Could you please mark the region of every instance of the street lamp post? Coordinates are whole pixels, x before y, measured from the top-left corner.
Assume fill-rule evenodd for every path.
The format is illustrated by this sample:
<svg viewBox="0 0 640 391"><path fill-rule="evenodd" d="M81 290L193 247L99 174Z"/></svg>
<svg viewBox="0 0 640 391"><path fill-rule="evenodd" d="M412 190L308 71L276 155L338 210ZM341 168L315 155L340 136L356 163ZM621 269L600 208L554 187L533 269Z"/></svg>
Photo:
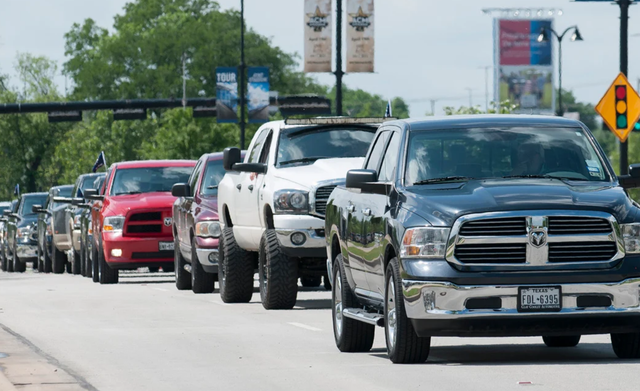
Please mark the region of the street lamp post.
<svg viewBox="0 0 640 391"><path fill-rule="evenodd" d="M579 31L577 26L571 26L566 29L562 34L558 34L558 33L550 27L549 30L556 38L558 42L558 48L559 78L559 102L557 114L559 116L564 116L564 110L562 104L562 40L569 31L574 30L574 32L571 37L571 41L584 41ZM546 28L543 27L537 39L538 42L549 42L549 35Z"/></svg>
<svg viewBox="0 0 640 391"><path fill-rule="evenodd" d="M239 101L240 105L240 141L241 149L245 148L245 80L245 61L244 34L245 30L244 25L244 0L241 0L241 38L240 42L241 50L241 57L239 70L240 92L240 97Z"/></svg>

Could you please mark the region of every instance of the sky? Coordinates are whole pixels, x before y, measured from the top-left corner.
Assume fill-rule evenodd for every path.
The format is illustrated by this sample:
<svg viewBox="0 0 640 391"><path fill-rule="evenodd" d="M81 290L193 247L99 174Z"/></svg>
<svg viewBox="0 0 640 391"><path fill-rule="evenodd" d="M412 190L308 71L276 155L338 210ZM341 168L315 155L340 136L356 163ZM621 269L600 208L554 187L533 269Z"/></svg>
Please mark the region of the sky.
<svg viewBox="0 0 640 391"><path fill-rule="evenodd" d="M482 12L484 8L523 7L562 9L562 16L555 16L554 25L557 31L577 24L584 39L583 43L563 40L563 88L572 90L580 101L596 104L619 72L619 7L608 2L575 2L567 0L439 0L375 0L375 33L376 47L375 74L347 74L342 81L350 88L360 88L380 95L385 99L400 96L409 103L411 116L421 116L431 110L431 98L436 100L436 115L442 114L442 107L468 105L470 88L472 105L485 105L485 67L493 64L492 17ZM0 72L14 75L13 69L17 52L28 52L35 55L44 55L58 62L61 70L64 60L64 34L69 31L73 23L80 23L87 18L93 18L101 27L112 28L114 15L121 13L126 0L3 0L0 16ZM272 43L287 52L303 54L303 0L245 0L245 19L248 27L271 39ZM630 6L629 36L629 79L633 86L640 83L640 47L640 6ZM336 83L332 74L312 74L318 81L325 84ZM218 0L222 9L239 8L240 0ZM56 80L62 92L65 85L65 77L59 76ZM491 73L488 80L491 89L493 78Z"/></svg>

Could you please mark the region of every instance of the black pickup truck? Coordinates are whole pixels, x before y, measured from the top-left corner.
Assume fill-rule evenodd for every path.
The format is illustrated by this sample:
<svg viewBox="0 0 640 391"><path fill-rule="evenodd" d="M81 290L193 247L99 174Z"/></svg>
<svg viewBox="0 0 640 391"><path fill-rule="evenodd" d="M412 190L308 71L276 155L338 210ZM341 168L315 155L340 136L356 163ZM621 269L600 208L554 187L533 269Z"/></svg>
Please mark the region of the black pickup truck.
<svg viewBox="0 0 640 391"><path fill-rule="evenodd" d="M631 165L630 175L616 176L605 154L589 130L581 122L557 117L492 115L486 116L461 116L385 122L378 130L362 169L348 171L346 185L335 188L329 199L326 214L327 265L333 280L332 308L335 340L340 351L370 351L376 325L384 327L388 354L393 363L411 363L427 361L432 336L541 336L548 347L569 347L577 345L582 334L610 334L613 349L619 358L640 358L640 206L629 197L626 189L640 186L640 165Z"/></svg>

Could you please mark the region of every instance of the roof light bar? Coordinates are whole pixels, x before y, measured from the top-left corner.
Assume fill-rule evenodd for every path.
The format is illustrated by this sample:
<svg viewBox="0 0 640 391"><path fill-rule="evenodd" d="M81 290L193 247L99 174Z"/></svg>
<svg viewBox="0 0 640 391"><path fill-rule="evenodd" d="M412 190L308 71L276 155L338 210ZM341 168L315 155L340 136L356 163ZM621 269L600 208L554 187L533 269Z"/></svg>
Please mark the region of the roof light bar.
<svg viewBox="0 0 640 391"><path fill-rule="evenodd" d="M356 124L376 124L392 120L396 120L398 118L364 117L360 118L344 117L319 117L315 118L289 118L285 119L285 125L321 125Z"/></svg>

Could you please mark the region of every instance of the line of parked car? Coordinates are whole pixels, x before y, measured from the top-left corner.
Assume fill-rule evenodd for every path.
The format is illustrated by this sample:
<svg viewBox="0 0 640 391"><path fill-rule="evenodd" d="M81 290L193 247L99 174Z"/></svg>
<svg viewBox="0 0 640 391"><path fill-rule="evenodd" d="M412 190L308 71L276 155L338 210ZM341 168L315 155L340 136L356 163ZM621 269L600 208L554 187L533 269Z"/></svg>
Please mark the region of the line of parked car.
<svg viewBox="0 0 640 391"><path fill-rule="evenodd" d="M573 347L584 334L611 334L612 347L619 358L640 358L640 207L626 191L640 186L640 165L631 165L629 175L618 176L590 131L579 121L553 117L496 115L385 121L371 118L313 118L268 122L257 130L246 152L235 148L202 156L198 161L180 160L123 162L111 164L106 173L81 175L74 185L53 187L48 193L23 194L17 201L0 204L4 216L0 228L0 253L3 271L23 272L30 261L38 271L80 274L102 284L117 284L120 269L147 268L174 272L177 289L211 294L217 281L222 300L231 304L251 301L256 273L264 309L290 309L295 305L299 285L331 289L334 341L341 352L370 351L377 326L384 327L388 356L395 363L425 362L429 355L431 336L541 336L548 347Z"/></svg>

